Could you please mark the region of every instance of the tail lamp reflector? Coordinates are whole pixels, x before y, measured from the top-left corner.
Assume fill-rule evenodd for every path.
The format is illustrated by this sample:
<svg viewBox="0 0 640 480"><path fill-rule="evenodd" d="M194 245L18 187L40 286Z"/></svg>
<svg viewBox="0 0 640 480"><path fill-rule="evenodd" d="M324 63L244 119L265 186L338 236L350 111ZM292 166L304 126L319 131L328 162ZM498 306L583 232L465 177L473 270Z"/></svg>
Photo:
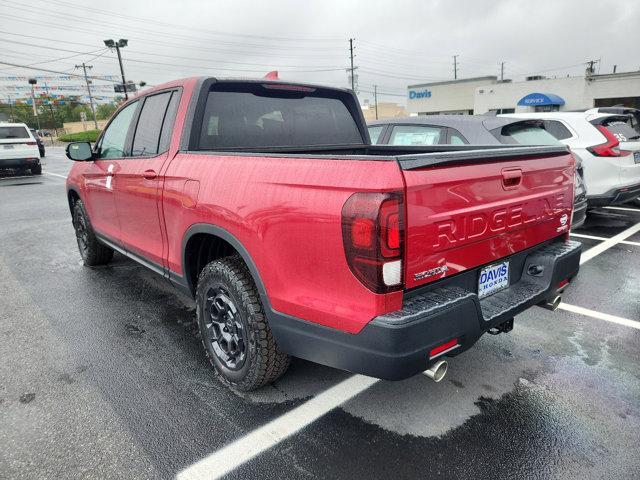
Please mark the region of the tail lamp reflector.
<svg viewBox="0 0 640 480"><path fill-rule="evenodd" d="M455 338L432 349L429 353L429 357L430 359L442 354L455 348L459 345L458 339Z"/></svg>

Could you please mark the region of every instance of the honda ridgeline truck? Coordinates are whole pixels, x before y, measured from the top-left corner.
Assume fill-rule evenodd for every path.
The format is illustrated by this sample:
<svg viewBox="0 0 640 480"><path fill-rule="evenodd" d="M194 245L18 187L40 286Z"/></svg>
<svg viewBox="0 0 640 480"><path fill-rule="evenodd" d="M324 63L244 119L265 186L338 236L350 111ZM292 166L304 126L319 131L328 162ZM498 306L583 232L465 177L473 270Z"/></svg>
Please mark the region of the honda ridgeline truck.
<svg viewBox="0 0 640 480"><path fill-rule="evenodd" d="M349 90L265 80L221 80L213 78L191 78L161 85L125 103L114 115L93 148L87 143L71 143L66 154L75 162L67 180L68 199L81 255L87 266L106 264L116 250L162 275L178 289L195 298L198 325L206 352L221 382L237 390L251 390L272 382L284 373L292 356L379 378L398 381L423 371L438 381L447 369L443 357L452 357L471 347L482 334L511 331L514 316L534 305L557 306L561 292L578 271L581 247L569 238L574 192L574 159L565 146L526 146L481 148L468 145L405 147L372 145L356 96Z"/></svg>

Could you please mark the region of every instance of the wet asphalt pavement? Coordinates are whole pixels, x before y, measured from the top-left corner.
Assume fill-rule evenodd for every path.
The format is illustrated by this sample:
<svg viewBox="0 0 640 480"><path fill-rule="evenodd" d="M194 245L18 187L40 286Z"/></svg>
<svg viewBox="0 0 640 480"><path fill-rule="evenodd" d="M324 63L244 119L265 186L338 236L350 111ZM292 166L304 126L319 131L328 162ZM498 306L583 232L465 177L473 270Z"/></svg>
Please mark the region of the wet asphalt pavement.
<svg viewBox="0 0 640 480"><path fill-rule="evenodd" d="M349 377L348 373L297 360L283 379L260 391L242 395L230 392L213 379L193 327L194 310L189 299L179 296L163 279L120 255L107 267L92 269L81 266L65 196L64 177L71 166L60 149L49 149L42 177L1 177L0 187L0 478L20 479L105 478L168 478ZM379 382L229 473L227 478L537 478L640 478L640 330L568 311L533 308L517 317L512 333L482 338L474 348L451 360L448 376L438 385L421 375L402 382ZM562 298L565 303L640 322L640 244L619 243L582 265L580 274ZM600 210L593 213L578 234L609 238L640 222L640 211ZM602 241L575 237L588 249ZM640 233L627 240L640 243Z"/></svg>

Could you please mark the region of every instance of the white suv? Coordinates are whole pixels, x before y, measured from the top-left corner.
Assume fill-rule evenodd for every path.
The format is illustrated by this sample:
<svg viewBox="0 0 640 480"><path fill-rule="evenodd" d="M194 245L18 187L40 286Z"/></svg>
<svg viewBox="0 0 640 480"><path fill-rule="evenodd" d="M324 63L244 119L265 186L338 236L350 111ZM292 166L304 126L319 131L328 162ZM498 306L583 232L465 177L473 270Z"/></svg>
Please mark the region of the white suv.
<svg viewBox="0 0 640 480"><path fill-rule="evenodd" d="M26 124L22 123L0 123L0 170L8 169L19 170L24 170L29 169L33 175L41 175L42 171L38 146L36 140Z"/></svg>
<svg viewBox="0 0 640 480"><path fill-rule="evenodd" d="M567 146L582 160L583 170L589 206L600 206L620 204L637 198L640 194L640 134L631 126L629 115L618 115L598 112L598 108L581 112L545 112L510 114L500 116L541 120L546 130Z"/></svg>

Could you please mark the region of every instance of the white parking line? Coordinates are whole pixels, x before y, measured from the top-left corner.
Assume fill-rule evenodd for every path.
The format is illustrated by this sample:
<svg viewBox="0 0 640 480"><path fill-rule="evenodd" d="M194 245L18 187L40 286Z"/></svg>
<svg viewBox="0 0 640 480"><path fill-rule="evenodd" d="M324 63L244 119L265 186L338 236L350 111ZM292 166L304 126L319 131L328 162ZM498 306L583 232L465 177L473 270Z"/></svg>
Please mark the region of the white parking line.
<svg viewBox="0 0 640 480"><path fill-rule="evenodd" d="M291 435L296 433L327 413L349 400L380 380L360 375L354 375L279 417L181 471L176 477L178 480L217 479L227 474L266 450L274 446Z"/></svg>
<svg viewBox="0 0 640 480"><path fill-rule="evenodd" d="M603 208L607 209L625 211L629 211L633 212L640 213L640 209L628 207L620 207L612 206L608 206Z"/></svg>
<svg viewBox="0 0 640 480"><path fill-rule="evenodd" d="M623 318L617 316L599 312L581 307L568 304L562 302L557 308L574 313L587 316L598 319L640 330L640 322Z"/></svg>
<svg viewBox="0 0 640 480"><path fill-rule="evenodd" d="M570 233L570 235L578 238L593 239L591 240L604 241L608 239L605 237L595 236L591 235L581 234ZM625 240L624 240L619 243L623 244L636 246L640 246L640 242L631 241Z"/></svg>
<svg viewBox="0 0 640 480"><path fill-rule="evenodd" d="M618 234L605 240L601 243L593 247L582 253L580 264L583 264L588 261L619 243L625 240L629 237L640 231L640 223L638 223Z"/></svg>
<svg viewBox="0 0 640 480"><path fill-rule="evenodd" d="M49 172L43 172L44 174L57 177L62 178L66 180L68 176L55 173Z"/></svg>

